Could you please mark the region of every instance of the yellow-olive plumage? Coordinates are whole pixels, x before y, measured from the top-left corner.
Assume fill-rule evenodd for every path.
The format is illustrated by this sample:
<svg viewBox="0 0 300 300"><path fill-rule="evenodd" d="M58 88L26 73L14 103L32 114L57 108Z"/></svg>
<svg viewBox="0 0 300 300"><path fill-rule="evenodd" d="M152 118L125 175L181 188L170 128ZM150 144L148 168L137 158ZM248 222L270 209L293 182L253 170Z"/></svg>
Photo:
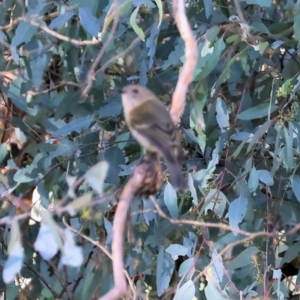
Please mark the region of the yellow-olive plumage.
<svg viewBox="0 0 300 300"><path fill-rule="evenodd" d="M132 134L135 138L147 151L154 152L165 159L170 173L170 181L176 190L186 190L187 186L187 182L182 173L180 165L180 162L183 158L183 150L180 142L178 133L169 113L161 101L157 98L155 94L148 89L138 85L128 85L122 89L122 101L124 112L126 122Z"/></svg>

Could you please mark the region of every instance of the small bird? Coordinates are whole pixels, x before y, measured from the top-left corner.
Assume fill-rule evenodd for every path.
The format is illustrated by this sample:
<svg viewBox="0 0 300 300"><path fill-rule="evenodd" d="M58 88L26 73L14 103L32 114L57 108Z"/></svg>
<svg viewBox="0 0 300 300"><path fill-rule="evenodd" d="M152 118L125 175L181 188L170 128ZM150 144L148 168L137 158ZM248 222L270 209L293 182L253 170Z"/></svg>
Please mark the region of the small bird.
<svg viewBox="0 0 300 300"><path fill-rule="evenodd" d="M149 152L156 153L166 161L170 174L170 182L176 190L183 191L187 189L187 182L182 173L180 163L184 159L183 150L179 138L178 132L174 124L168 111L163 104L152 91L139 85L127 85L121 91L125 120L132 134L139 143Z"/></svg>

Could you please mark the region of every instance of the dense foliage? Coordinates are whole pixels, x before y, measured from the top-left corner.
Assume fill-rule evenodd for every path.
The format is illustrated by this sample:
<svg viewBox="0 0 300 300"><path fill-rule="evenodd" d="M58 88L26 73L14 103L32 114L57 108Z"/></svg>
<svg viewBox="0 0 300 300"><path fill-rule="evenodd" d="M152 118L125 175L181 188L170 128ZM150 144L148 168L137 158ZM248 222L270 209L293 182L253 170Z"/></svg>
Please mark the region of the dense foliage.
<svg viewBox="0 0 300 300"><path fill-rule="evenodd" d="M65 1L31 0L27 1L5 0L0 2L1 137L0 158L2 168L1 183L1 258L2 274L0 288L9 299L95 299L104 294L114 285L111 260L100 246L110 250L115 207L123 187L143 153L124 125L121 101L117 90L131 81L151 88L168 106L185 58L185 46L172 17L172 1L116 1L118 9L111 9L113 0ZM186 12L198 44L199 57L180 127L187 161L184 170L191 192L177 195L168 181L156 196L161 212L150 199L134 199L130 219L133 226L130 230L136 240L132 244L125 236L124 257L126 267L137 293L151 299L247 299L275 294L278 299L287 299L289 291L280 280L274 283L271 278L281 279L281 272L273 270L295 259L300 251L300 244L297 225L300 221L300 172L299 168L300 146L300 116L299 111L300 61L298 51L300 44L300 4L293 1L247 0L236 7L237 1L190 1L186 2Z"/></svg>

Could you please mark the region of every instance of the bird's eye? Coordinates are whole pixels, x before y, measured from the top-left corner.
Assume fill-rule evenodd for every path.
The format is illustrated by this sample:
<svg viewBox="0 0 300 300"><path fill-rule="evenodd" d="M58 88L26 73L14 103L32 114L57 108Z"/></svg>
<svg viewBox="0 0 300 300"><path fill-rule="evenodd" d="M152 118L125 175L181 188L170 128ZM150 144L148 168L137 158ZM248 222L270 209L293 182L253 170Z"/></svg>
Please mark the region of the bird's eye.
<svg viewBox="0 0 300 300"><path fill-rule="evenodd" d="M137 89L133 89L133 93L136 94L138 94L138 90Z"/></svg>

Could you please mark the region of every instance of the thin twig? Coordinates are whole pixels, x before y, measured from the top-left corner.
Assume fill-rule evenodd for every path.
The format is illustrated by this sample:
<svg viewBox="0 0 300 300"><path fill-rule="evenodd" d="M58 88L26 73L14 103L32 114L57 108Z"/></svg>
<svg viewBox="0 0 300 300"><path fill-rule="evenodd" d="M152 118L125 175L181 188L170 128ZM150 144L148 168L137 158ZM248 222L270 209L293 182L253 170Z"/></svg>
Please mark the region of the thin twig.
<svg viewBox="0 0 300 300"><path fill-rule="evenodd" d="M87 77L87 84L83 91L82 92L82 96L85 97L87 96L92 86L93 81L95 77L94 76L94 72L96 68L104 54L107 47L113 38L114 34L116 31L118 25L119 17L119 9L117 5L117 1L115 0L114 1L111 7L111 8L114 12L114 19L112 27L108 37L104 44L102 46L98 54L88 72Z"/></svg>
<svg viewBox="0 0 300 300"><path fill-rule="evenodd" d="M60 40L71 43L72 44L77 46L92 45L96 45L102 42L101 41L100 39L91 40L87 40L81 41L70 38L59 33L50 29L46 26L43 26L33 19L28 21L31 25L38 27L46 32L51 35Z"/></svg>

